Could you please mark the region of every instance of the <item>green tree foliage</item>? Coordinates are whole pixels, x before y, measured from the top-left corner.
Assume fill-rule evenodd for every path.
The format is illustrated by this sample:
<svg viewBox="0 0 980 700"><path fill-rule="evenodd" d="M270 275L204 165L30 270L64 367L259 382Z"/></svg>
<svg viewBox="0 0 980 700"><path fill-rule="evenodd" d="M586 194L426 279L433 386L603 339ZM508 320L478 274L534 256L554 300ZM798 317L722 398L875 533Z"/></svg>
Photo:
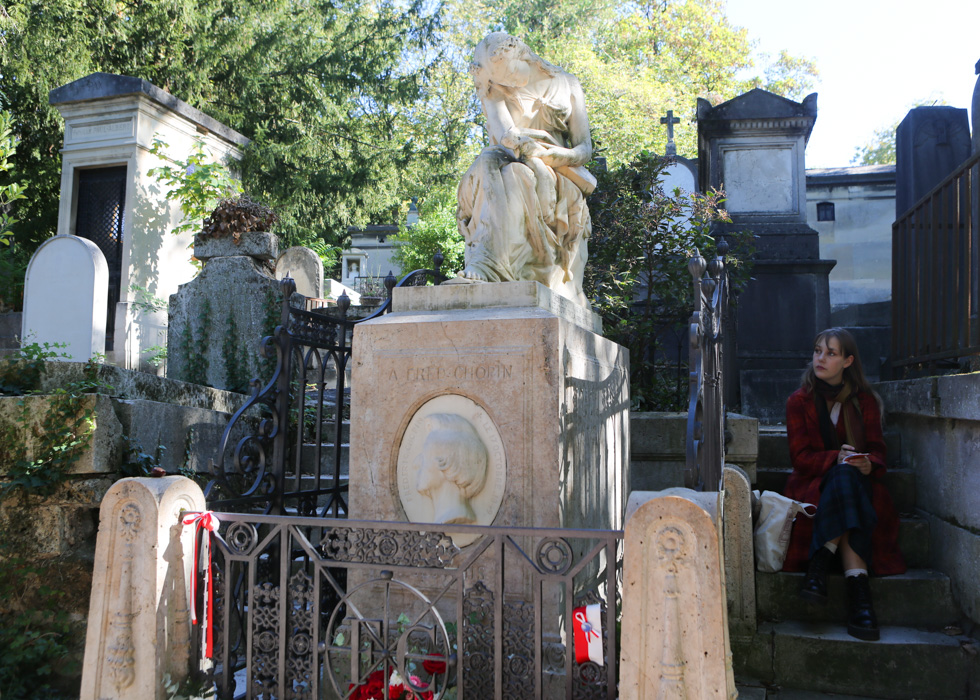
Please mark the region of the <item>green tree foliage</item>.
<svg viewBox="0 0 980 700"><path fill-rule="evenodd" d="M875 130L870 140L862 146L856 148L855 153L851 160L851 164L862 165L873 165L894 164L896 160L896 144L895 135L899 122L897 121L889 126Z"/></svg>
<svg viewBox="0 0 980 700"><path fill-rule="evenodd" d="M476 43L489 30L505 30L520 37L541 56L577 75L585 90L593 136L612 168L628 163L644 150L664 152L667 128L658 121L670 109L683 120L674 130L679 155L696 156L695 102L699 96L718 104L756 86L797 100L812 89L818 71L812 61L782 52L777 57L761 56L762 65L757 65L748 31L729 23L721 0L661 0L657 2L618 2L611 0L450 0L451 22L457 29L450 38L467 57Z"/></svg>
<svg viewBox="0 0 980 700"><path fill-rule="evenodd" d="M14 172L12 159L17 149L17 142L12 132L12 117L7 111L0 111L0 312L18 308L22 295L24 274L29 256L17 247L12 245L13 227L18 220L14 203L25 199L27 186L18 182Z"/></svg>
<svg viewBox="0 0 980 700"><path fill-rule="evenodd" d="M148 173L167 187L167 199L179 202L184 219L173 230L174 235L186 232L197 233L201 231L204 221L212 212L220 200L242 194L241 184L231 177L228 167L224 163L212 162L202 141L198 140L192 153L184 160L167 157L167 144L155 138L150 153L174 163L151 169Z"/></svg>
<svg viewBox="0 0 980 700"><path fill-rule="evenodd" d="M398 234L392 240L406 243L396 249L393 258L400 267L402 276L418 269L433 269L433 257L438 252L442 252L444 260L440 270L449 277L463 268L465 244L459 232L456 217L456 202L450 197L444 194L438 199L431 199L421 203L419 220L410 228L402 224Z"/></svg>
<svg viewBox="0 0 980 700"><path fill-rule="evenodd" d="M63 125L57 111L48 105L49 90L98 70L144 78L253 139L242 165L243 185L250 194L274 207L281 217L287 246L323 236L333 244L345 238L348 225L392 218L399 205L403 180L430 183L460 148L466 126L426 110L424 82L439 57L433 43L439 19L422 0L403 3L365 1L289 0L271 3L230 0L25 0L7 3L0 15L0 101L14 113L16 131L21 140L15 166L30 181L33 195L16 232L19 239L36 243L55 232Z"/></svg>
<svg viewBox="0 0 980 700"><path fill-rule="evenodd" d="M589 243L591 264L586 270L585 291L603 320L604 335L630 349L630 390L634 410L683 410L686 388L679 378L668 339L683 338L683 329L692 309L692 283L686 260L699 250L707 257L714 254L715 240L710 231L714 223L731 221L723 207L723 193L713 191L704 195L664 191L661 178L667 161L645 153L632 163L601 174L598 187L588 200L594 227ZM748 278L748 260L752 254L750 235L738 234L730 237L731 252L726 260L735 286L742 286Z"/></svg>

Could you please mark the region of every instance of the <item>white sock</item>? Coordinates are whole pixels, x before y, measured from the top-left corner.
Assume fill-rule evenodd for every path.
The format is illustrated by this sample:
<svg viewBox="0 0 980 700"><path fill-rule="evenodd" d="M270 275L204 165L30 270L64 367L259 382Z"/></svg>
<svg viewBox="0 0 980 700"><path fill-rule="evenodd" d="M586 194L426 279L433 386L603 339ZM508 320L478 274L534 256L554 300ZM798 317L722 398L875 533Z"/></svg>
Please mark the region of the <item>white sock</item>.
<svg viewBox="0 0 980 700"><path fill-rule="evenodd" d="M867 576L867 570L862 568L856 568L852 569L846 569L844 573L845 578L850 577Z"/></svg>
<svg viewBox="0 0 980 700"><path fill-rule="evenodd" d="M828 542L823 545L823 547L829 550L833 554L835 554L838 548L838 545L832 542Z"/></svg>

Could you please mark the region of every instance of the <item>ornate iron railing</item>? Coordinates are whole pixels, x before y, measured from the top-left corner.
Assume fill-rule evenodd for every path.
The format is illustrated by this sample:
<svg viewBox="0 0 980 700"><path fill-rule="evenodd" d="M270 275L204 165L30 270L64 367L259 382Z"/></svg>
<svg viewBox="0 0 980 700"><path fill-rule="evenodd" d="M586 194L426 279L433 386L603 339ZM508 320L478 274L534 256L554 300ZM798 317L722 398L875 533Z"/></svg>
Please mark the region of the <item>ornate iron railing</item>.
<svg viewBox="0 0 980 700"><path fill-rule="evenodd" d="M214 580L214 680L220 698L286 699L394 697L391 686L401 678L406 697L441 699L617 698L617 625L621 582L622 532L461 526L432 525L234 514L224 515L213 546ZM587 625L580 630L593 636L593 660L576 663L572 629L576 616L593 623L597 614L602 628ZM480 535L475 542L459 550L450 539L456 533Z"/></svg>
<svg viewBox="0 0 980 700"><path fill-rule="evenodd" d="M689 260L688 267L693 279L694 297L694 310L689 323L689 395L686 452L685 486L697 490L717 491L722 489L725 436L724 376L723 369L723 328L728 305L728 277L723 258L730 248L723 238L718 243L716 257L708 263L698 252Z"/></svg>
<svg viewBox="0 0 980 700"><path fill-rule="evenodd" d="M955 364L959 360L980 355L980 193L980 152L968 159L893 224L892 283L892 367L901 370L924 364L933 369L941 363Z"/></svg>
<svg viewBox="0 0 980 700"><path fill-rule="evenodd" d="M253 396L229 421L210 467L213 477L204 490L210 506L213 510L344 517L347 511L347 464L349 427L347 373L351 358L355 325L390 312L393 287L420 286L432 281L438 284L447 278L439 271L443 256L436 255L436 268L413 271L398 283L390 273L385 283L388 299L371 315L357 320L348 318L350 301L345 293L338 299L335 317L328 309L308 311L290 303L296 288L290 277L281 281L282 297L281 320L273 335L262 339L261 351L264 358L276 360L275 371L263 387L259 379L252 379Z"/></svg>

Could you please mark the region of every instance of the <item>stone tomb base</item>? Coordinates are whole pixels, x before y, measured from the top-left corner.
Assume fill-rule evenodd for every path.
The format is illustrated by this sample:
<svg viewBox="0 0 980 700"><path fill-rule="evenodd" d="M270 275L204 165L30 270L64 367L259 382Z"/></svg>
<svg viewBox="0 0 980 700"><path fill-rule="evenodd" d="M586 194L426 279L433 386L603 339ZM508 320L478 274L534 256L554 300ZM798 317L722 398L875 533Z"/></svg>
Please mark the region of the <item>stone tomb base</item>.
<svg viewBox="0 0 980 700"><path fill-rule="evenodd" d="M628 356L624 348L600 336L599 317L533 281L394 289L393 313L357 326L352 380L350 488L350 517L354 519L552 528L621 529L627 496L629 427ZM506 572L508 594L531 595L524 575ZM474 538L455 535L456 546L466 547Z"/></svg>

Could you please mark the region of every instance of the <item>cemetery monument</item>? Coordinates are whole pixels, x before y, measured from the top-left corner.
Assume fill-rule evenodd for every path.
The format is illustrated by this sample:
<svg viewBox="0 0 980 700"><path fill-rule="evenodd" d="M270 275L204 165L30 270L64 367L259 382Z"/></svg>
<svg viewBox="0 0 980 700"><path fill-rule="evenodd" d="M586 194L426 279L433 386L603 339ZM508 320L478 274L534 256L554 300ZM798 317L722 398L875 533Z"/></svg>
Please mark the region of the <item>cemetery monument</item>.
<svg viewBox="0 0 980 700"><path fill-rule="evenodd" d="M595 188L596 179L584 166L592 157L592 145L583 91L577 79L537 55L517 38L499 32L488 35L477 47L470 69L487 123L490 146L484 149L463 177L458 190L457 224L466 244L464 269L458 273L458 282L499 282L533 280L582 305L589 306L581 288L592 221L584 198Z"/></svg>
<svg viewBox="0 0 980 700"><path fill-rule="evenodd" d="M108 290L104 310L105 348L108 361L123 368L155 371L146 360L149 348L166 344L166 311L140 304L139 291L164 300L195 275L189 251L190 234L174 235L170 232L182 217L178 202L166 200L166 194L149 171L166 163L151 152L155 138L165 142L169 153L190 153L198 141L219 162L239 161L249 139L143 79L96 72L50 91L49 100L65 120L58 233L88 239L102 250L108 269Z"/></svg>
<svg viewBox="0 0 980 700"><path fill-rule="evenodd" d="M622 528L628 485L628 356L625 349L601 336L601 323L582 293L582 275L591 224L585 198L596 182L584 166L592 152L583 93L576 79L533 53L515 37L494 32L477 46L471 72L488 121L490 141L460 183L458 224L467 243L465 268L457 278L440 286L394 288L392 313L357 326L351 416L350 516L357 519L537 527ZM454 543L463 548L477 538L456 533Z"/></svg>

